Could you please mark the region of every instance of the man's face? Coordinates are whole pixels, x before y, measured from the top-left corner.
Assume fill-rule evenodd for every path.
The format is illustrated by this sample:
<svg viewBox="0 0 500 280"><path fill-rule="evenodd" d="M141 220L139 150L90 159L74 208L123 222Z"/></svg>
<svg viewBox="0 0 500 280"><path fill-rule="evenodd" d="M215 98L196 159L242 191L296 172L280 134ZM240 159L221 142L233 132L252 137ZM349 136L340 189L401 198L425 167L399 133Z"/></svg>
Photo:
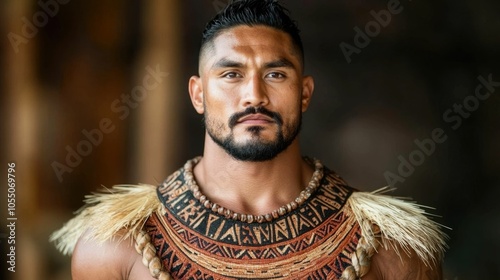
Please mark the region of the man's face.
<svg viewBox="0 0 500 280"><path fill-rule="evenodd" d="M299 53L295 49L289 36L284 32L264 26L237 26L222 32L213 42L211 47L203 54L200 63L200 77L197 81L199 88L198 97L201 103L197 104L193 101L198 112L204 114L206 130L211 139L236 159L246 161L265 161L273 158L288 147L295 140L300 128L302 112L306 111L312 91L312 78L302 76L302 66Z"/></svg>

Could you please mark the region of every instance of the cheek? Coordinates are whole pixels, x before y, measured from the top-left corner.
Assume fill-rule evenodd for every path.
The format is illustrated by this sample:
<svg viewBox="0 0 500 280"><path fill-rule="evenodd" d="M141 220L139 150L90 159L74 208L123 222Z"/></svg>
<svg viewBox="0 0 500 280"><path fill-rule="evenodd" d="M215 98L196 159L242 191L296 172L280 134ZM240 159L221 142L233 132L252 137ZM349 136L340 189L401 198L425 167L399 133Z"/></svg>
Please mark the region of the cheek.
<svg viewBox="0 0 500 280"><path fill-rule="evenodd" d="M237 87L229 85L222 85L214 82L209 85L206 91L204 97L205 109L209 111L212 117L216 117L219 119L223 119L228 120L234 113L238 112L239 98L239 92Z"/></svg>
<svg viewBox="0 0 500 280"><path fill-rule="evenodd" d="M227 101L223 99L215 98L212 96L210 96L205 99L205 117L210 119L219 123L227 123L230 117L230 113L228 109Z"/></svg>
<svg viewBox="0 0 500 280"><path fill-rule="evenodd" d="M286 106L285 109L286 112L291 115L295 115L301 112L302 112L302 107L301 89L294 85L292 87L291 85L289 91L283 94L281 100L279 101L282 105L280 106Z"/></svg>
<svg viewBox="0 0 500 280"><path fill-rule="evenodd" d="M302 113L300 109L295 104L293 107L291 106L286 110L282 110L280 113L283 120L283 129L288 130L292 127L296 126L297 124L300 120Z"/></svg>
<svg viewBox="0 0 500 280"><path fill-rule="evenodd" d="M237 87L233 85L224 84L224 83L211 82L208 86L206 92L205 91L206 102L210 103L211 106L218 107L230 108L237 104L237 100L239 92Z"/></svg>
<svg viewBox="0 0 500 280"><path fill-rule="evenodd" d="M283 116L284 122L289 124L297 122L301 117L303 112L301 99L295 99L297 100L293 100L293 102L289 102L285 112Z"/></svg>

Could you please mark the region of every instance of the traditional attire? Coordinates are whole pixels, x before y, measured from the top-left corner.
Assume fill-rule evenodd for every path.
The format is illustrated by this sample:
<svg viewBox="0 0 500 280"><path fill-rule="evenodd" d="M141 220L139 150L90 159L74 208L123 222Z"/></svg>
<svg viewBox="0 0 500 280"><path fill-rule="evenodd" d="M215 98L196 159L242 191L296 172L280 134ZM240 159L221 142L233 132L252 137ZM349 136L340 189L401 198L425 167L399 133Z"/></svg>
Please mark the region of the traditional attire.
<svg viewBox="0 0 500 280"><path fill-rule="evenodd" d="M146 185L130 186L116 186L107 193L100 193L89 196L86 201L87 205L61 229L53 234L52 239L63 253L71 254L77 241L87 229L91 229L89 238L101 241L112 239L120 232L120 238L133 240L137 250L155 278L164 279L357 279L366 274L370 266L370 259L379 245L413 251L428 265L441 261L445 245L445 235L440 231L440 226L426 217L424 211L416 204L381 194L360 192L350 187L335 173L323 167L319 162L315 162L316 169L310 184L296 200L268 214L259 216L239 214L209 201L200 191L195 182L191 169L200 158L190 161L182 168L171 175L158 187Z"/></svg>

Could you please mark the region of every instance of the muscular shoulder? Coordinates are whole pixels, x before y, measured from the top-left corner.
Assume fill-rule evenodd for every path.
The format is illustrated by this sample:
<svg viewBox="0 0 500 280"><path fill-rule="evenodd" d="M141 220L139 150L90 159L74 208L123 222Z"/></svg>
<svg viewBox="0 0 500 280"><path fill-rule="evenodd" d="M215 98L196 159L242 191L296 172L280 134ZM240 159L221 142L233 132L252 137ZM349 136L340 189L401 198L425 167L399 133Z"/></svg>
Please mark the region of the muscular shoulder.
<svg viewBox="0 0 500 280"><path fill-rule="evenodd" d="M417 204L382 194L381 191L369 193L354 192L348 202L351 210L357 219L364 237L370 240L369 244L379 243L378 250L372 258L372 267L369 272L371 278L363 278L363 280L372 279L425 279L429 280L442 279L440 264L433 264L433 260L440 262L444 254L447 236L442 232L442 226L427 217L423 208ZM376 235L379 241L371 242ZM401 248L406 248L406 251Z"/></svg>
<svg viewBox="0 0 500 280"><path fill-rule="evenodd" d="M118 280L149 279L153 279L148 270L141 262L141 256L135 251L128 239L121 242L110 240L102 243L92 240L87 240L84 236L79 239L72 257L72 278L75 280L105 280Z"/></svg>
<svg viewBox="0 0 500 280"><path fill-rule="evenodd" d="M436 263L426 264L417 256L415 252L405 253L401 247L397 247L398 253L393 247L385 248L380 246L377 253L372 258L370 272L362 279L367 280L421 280L442 280L442 270L440 260Z"/></svg>

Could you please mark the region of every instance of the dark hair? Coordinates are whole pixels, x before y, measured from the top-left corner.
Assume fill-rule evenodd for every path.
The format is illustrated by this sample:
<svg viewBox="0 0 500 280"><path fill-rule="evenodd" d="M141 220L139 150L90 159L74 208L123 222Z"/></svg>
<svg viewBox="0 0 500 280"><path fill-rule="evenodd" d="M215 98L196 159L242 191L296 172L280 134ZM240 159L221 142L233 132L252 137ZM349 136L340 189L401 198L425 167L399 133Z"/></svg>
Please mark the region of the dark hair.
<svg viewBox="0 0 500 280"><path fill-rule="evenodd" d="M302 42L299 34L300 32L295 22L290 18L288 10L279 4L277 0L234 0L212 19L208 22L203 33L202 38L201 49L203 50L206 44L211 42L224 30L240 25L246 25L250 26L259 25L263 25L277 29L289 34L295 47L299 50L299 54L302 61L303 61L304 52Z"/></svg>

